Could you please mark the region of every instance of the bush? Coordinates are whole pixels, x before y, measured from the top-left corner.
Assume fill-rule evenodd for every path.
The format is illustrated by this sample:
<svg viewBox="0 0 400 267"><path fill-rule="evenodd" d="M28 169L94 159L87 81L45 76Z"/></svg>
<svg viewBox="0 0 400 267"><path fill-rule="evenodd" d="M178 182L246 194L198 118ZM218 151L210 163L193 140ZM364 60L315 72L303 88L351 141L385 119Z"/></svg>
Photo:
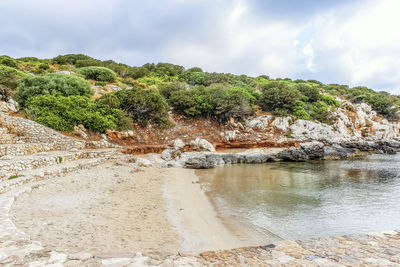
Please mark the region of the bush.
<svg viewBox="0 0 400 267"><path fill-rule="evenodd" d="M229 88L221 84L215 84L209 87L198 86L194 87L189 90L180 90L172 92L169 99L169 103L173 106L175 110L180 112L189 117L213 117L219 120L224 121L232 117L240 118L244 118L252 114L253 110L251 104L253 97L246 89L238 87Z"/></svg>
<svg viewBox="0 0 400 267"><path fill-rule="evenodd" d="M215 109L214 113L217 119L224 121L228 120L231 118L245 119L246 118L254 113L251 103L253 101L253 97L249 92L242 88L238 87L234 87L226 90L217 97L214 98L215 104Z"/></svg>
<svg viewBox="0 0 400 267"><path fill-rule="evenodd" d="M317 87L309 85L305 83L298 83L297 85L297 89L304 95L307 97L309 102L315 102L319 100L320 100L321 96L320 91Z"/></svg>
<svg viewBox="0 0 400 267"><path fill-rule="evenodd" d="M300 100L302 95L295 87L291 85L284 82L271 82L261 86L261 95L258 103L262 110L275 112L279 111L280 113L284 112L289 114L293 113L297 105L296 102Z"/></svg>
<svg viewBox="0 0 400 267"><path fill-rule="evenodd" d="M327 105L335 107L340 107L340 103L333 97L328 95L321 95L321 100L327 104Z"/></svg>
<svg viewBox="0 0 400 267"><path fill-rule="evenodd" d="M17 68L18 67L17 62L16 60L8 56L7 56L3 55L5 56L0 56L0 64L14 68Z"/></svg>
<svg viewBox="0 0 400 267"><path fill-rule="evenodd" d="M89 83L85 80L79 77L62 74L45 74L47 75L40 76L28 77L22 80L20 85L17 90L16 99L23 108L29 97L38 95L58 95L65 96L78 95L82 96L91 97L93 93Z"/></svg>
<svg viewBox="0 0 400 267"><path fill-rule="evenodd" d="M116 78L116 76L115 72L110 69L104 67L100 67L93 66L89 67L85 67L77 69L76 72L83 75L86 79L90 79L92 80L99 81L114 82Z"/></svg>
<svg viewBox="0 0 400 267"><path fill-rule="evenodd" d="M75 65L78 60L89 60L94 59L86 55L80 54L69 54L65 55L60 55L56 57L55 56L52 60L53 63L63 65L70 64Z"/></svg>
<svg viewBox="0 0 400 267"><path fill-rule="evenodd" d="M107 129L113 129L117 127L117 118L111 114L107 114L104 110L98 109L94 102L87 97L74 95L74 96L39 95L30 98L26 104L26 114L31 118L39 123L60 131L71 132L76 125L82 124L88 129L97 132L103 132Z"/></svg>
<svg viewBox="0 0 400 267"><path fill-rule="evenodd" d="M27 74L8 66L1 66L0 64L0 100L8 101L14 94L16 89L18 86L22 78L27 77Z"/></svg>
<svg viewBox="0 0 400 267"><path fill-rule="evenodd" d="M107 85L107 82L101 81L96 81L95 84L95 86L103 86Z"/></svg>
<svg viewBox="0 0 400 267"><path fill-rule="evenodd" d="M186 85L185 83L173 82L171 83L165 84L161 84L159 87L159 91L162 96L168 100L173 92L182 90L186 90Z"/></svg>
<svg viewBox="0 0 400 267"><path fill-rule="evenodd" d="M312 104L312 109L311 116L313 119L323 123L331 125L333 124L335 119L334 118L329 110L329 106L324 102L322 101L318 101Z"/></svg>
<svg viewBox="0 0 400 267"><path fill-rule="evenodd" d="M76 60L75 65L75 66L79 68L82 67L97 66L101 66L102 62L101 61L96 59L89 58L87 59L80 59Z"/></svg>
<svg viewBox="0 0 400 267"><path fill-rule="evenodd" d="M168 118L168 113L169 107L165 99L160 95L158 91L154 90L144 89L138 86L135 86L131 89L127 89L119 91L114 94L120 102L120 108L126 112L133 120L139 123L143 126L145 126L150 122L155 123L161 126L165 127L169 125ZM111 102L111 99L106 100Z"/></svg>
<svg viewBox="0 0 400 267"><path fill-rule="evenodd" d="M295 109L293 114L297 119L310 120L311 118L310 114L306 111L304 107L305 107L305 103L301 101L297 101Z"/></svg>

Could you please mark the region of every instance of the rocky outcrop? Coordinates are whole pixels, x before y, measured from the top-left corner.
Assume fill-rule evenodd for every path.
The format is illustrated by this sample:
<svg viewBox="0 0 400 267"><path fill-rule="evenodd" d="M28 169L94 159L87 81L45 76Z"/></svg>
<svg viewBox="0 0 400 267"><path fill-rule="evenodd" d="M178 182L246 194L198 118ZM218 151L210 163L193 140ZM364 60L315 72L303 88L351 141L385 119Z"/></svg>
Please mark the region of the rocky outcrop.
<svg viewBox="0 0 400 267"><path fill-rule="evenodd" d="M205 169L214 167L218 165L243 163L244 164L255 164L278 161L302 161L313 160L336 159L344 159L362 155L369 153L395 153L400 151L400 142L394 140L382 142L367 142L335 144L326 144L317 141L301 143L299 147L264 149L250 149L243 152L235 153L200 152L186 152L180 155L180 157L173 160L168 161L169 167L176 166L182 166L186 168L199 169Z"/></svg>
<svg viewBox="0 0 400 267"><path fill-rule="evenodd" d="M331 113L336 119L333 125L329 125L317 122L299 119L296 120L290 117L275 117L271 115L264 115L247 121L246 126L255 133L270 134L270 138L277 140L283 136L293 140L303 141L311 140L327 142L331 144L345 142L351 142L365 140L375 141L395 138L400 137L400 126L399 122L391 122L386 119L379 117L375 111L368 105L364 103L357 104L353 104L344 100L338 99L342 103L342 107ZM241 134L237 134L239 138Z"/></svg>

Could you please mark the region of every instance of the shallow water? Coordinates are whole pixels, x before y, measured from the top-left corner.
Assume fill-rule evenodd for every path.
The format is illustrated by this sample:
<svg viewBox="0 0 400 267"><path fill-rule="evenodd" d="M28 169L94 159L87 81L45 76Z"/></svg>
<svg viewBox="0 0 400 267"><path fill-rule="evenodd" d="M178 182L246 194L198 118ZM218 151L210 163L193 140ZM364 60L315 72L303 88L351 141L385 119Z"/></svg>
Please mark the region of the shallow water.
<svg viewBox="0 0 400 267"><path fill-rule="evenodd" d="M314 237L383 231L396 229L400 229L400 154L394 155L370 155L363 159L340 161L323 161L300 163L283 162L254 165L229 165L207 170L196 171L221 217L236 220L239 224L256 230L270 239L290 239L294 240Z"/></svg>

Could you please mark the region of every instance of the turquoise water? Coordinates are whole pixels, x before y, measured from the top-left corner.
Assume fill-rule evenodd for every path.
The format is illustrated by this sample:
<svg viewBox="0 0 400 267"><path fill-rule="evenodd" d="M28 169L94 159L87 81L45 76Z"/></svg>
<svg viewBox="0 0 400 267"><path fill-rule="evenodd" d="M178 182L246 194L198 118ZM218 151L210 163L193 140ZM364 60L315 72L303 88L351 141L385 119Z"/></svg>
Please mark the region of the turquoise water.
<svg viewBox="0 0 400 267"><path fill-rule="evenodd" d="M205 187L220 216L236 220L247 227L257 230L262 235L274 236L278 239L304 239L314 237L383 231L400 229L400 154L394 155L371 155L365 158L357 160L335 161L322 161L302 163L286 162L255 165L230 165L208 170L198 170L197 174Z"/></svg>

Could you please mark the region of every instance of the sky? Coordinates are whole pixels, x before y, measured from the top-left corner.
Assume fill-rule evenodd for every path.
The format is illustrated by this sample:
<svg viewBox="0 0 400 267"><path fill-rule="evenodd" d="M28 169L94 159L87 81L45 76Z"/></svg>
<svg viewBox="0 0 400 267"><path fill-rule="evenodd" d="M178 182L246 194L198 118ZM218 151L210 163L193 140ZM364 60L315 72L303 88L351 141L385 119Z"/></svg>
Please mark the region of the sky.
<svg viewBox="0 0 400 267"><path fill-rule="evenodd" d="M333 1L309 0L150 0L143 1L129 0L0 0L0 53L14 57L33 56L41 58L51 58L60 54L81 53L104 60L109 59L137 67L148 62L167 62L182 65L188 68L197 66L208 72L226 72L256 76L264 74L273 78L314 79L327 83L347 84L351 86L363 85L378 90L383 90L400 95L400 14L400 0L337 0Z"/></svg>

